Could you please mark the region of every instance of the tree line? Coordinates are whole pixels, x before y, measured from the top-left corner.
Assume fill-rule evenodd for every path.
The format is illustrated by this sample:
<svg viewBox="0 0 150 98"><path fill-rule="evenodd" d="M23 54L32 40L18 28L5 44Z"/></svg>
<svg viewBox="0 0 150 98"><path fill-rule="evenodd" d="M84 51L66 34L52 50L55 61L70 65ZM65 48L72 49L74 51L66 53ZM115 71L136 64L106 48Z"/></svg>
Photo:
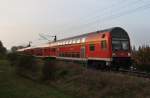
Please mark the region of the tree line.
<svg viewBox="0 0 150 98"><path fill-rule="evenodd" d="M140 70L143 70L150 71L150 46L148 45L142 45L144 46L139 46L138 50L137 48L136 50L135 47L133 47L132 52L133 65Z"/></svg>

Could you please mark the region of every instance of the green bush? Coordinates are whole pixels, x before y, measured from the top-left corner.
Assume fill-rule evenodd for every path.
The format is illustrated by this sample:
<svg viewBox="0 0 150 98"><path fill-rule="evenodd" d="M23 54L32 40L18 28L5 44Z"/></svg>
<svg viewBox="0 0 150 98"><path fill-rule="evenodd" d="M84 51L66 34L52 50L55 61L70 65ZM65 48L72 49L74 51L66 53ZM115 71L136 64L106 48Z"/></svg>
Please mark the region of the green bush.
<svg viewBox="0 0 150 98"><path fill-rule="evenodd" d="M54 75L55 69L56 69L54 65L56 65L53 63L55 63L54 59L52 62L52 60L48 58L44 60L44 64L42 68L42 75L43 73L42 78L42 79L46 80L55 78L54 77Z"/></svg>
<svg viewBox="0 0 150 98"><path fill-rule="evenodd" d="M82 70L81 66L79 64L75 64L75 63L61 61L49 58L44 58L46 59L41 58L37 58L33 56L27 55L21 55L17 53L13 52L15 53L9 53L7 56L11 63L15 68L16 69L16 73L25 77L36 80L42 79L43 80L54 80L59 78L63 78L74 75L75 74L80 73Z"/></svg>
<svg viewBox="0 0 150 98"><path fill-rule="evenodd" d="M43 67L43 73L44 79L54 79L52 80L56 79L70 77L74 75L74 74L78 74L82 72L83 68L78 64L77 64L70 62L59 61L59 60L58 60L49 59L45 60L45 63Z"/></svg>
<svg viewBox="0 0 150 98"><path fill-rule="evenodd" d="M52 59L47 59L43 62L45 62L43 68L43 79L50 80L48 79L52 80L62 77L64 77L68 72L68 70L64 68L63 63L60 64L63 66L59 66L60 62L59 64L59 61Z"/></svg>
<svg viewBox="0 0 150 98"><path fill-rule="evenodd" d="M7 59L11 62L11 66L13 66L17 64L19 58L19 54L16 52L12 52L7 54Z"/></svg>
<svg viewBox="0 0 150 98"><path fill-rule="evenodd" d="M42 74L42 70L41 72L42 66L42 61L41 60L29 55L17 55L17 58L14 64L15 64L16 72L17 74L31 79L36 80L40 78Z"/></svg>

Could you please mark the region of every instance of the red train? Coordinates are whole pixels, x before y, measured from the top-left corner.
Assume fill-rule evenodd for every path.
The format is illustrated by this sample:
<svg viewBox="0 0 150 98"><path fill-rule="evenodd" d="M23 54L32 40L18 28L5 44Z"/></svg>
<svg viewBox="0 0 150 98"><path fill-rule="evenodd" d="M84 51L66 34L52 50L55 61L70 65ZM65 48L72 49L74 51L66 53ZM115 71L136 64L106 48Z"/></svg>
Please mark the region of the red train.
<svg viewBox="0 0 150 98"><path fill-rule="evenodd" d="M127 32L123 29L119 27L115 27L113 28L107 29L99 31L89 33L77 36L64 39L49 43L42 46L34 47L30 47L19 50L18 51L28 54L40 57L47 57L59 59L68 60L83 61L87 63L88 67L101 68L107 68L105 67L114 68L120 68L118 67L129 68L131 65L131 53L130 40Z"/></svg>

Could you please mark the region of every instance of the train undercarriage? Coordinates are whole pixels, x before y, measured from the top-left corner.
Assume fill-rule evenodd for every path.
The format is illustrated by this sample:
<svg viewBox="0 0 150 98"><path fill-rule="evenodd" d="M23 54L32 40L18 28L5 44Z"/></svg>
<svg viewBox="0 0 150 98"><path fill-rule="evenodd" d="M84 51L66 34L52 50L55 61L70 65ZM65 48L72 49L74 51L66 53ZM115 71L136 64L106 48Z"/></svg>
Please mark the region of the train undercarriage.
<svg viewBox="0 0 150 98"><path fill-rule="evenodd" d="M87 68L98 69L107 70L105 69L112 70L119 70L119 68L127 69L131 69L130 68L132 64L131 58L129 57L116 57L112 58L112 61L107 61L93 60L88 60L87 63Z"/></svg>

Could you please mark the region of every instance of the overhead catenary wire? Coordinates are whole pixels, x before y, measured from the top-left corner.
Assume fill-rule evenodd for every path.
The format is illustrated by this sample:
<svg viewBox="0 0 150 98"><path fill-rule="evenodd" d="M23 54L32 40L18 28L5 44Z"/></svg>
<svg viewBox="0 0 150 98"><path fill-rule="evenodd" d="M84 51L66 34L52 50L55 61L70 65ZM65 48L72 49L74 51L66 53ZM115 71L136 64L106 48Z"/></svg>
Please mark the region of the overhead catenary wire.
<svg viewBox="0 0 150 98"><path fill-rule="evenodd" d="M83 28L87 27L98 22L104 22L118 18L122 16L123 16L136 12L146 9L148 9L150 5L148 4L150 3L146 4L145 4L141 6L135 7L137 8L130 9L123 11L122 11L118 13L113 14L106 17L101 18L85 24L78 25L78 27L70 28L71 29L77 28L75 29Z"/></svg>
<svg viewBox="0 0 150 98"><path fill-rule="evenodd" d="M113 7L117 7L119 4L119 6L125 3L121 3L124 1L125 2L128 0L123 1L125 0L120 0L120 1L110 5L106 5L108 6L102 9L99 9L99 8L87 14L86 15L86 16L90 16L90 17L82 17L80 18L80 22L83 21L83 22L87 20L95 17L95 13L99 12L102 13L106 12L108 10L112 9ZM68 25L68 23L62 25L64 25L64 26ZM92 14L93 16L91 18L91 16ZM70 22L72 22L71 20ZM69 26L70 26L70 25L69 24Z"/></svg>
<svg viewBox="0 0 150 98"><path fill-rule="evenodd" d="M106 17L107 14L115 13L116 12L126 8L129 8L129 6L132 6L142 2L144 0L134 0L129 2L118 4L121 2L117 3L116 2L116 6L115 4L111 6L106 8L107 9L102 9L102 12L101 10L96 13L100 13L100 14L92 16L92 17L85 18L81 19L83 18L79 19L82 21L76 22L76 24L74 25L69 25L68 28L66 24L65 27L66 25L66 31L68 31L74 29L74 28L79 26L82 25L87 24L94 20L98 18L99 19L103 17Z"/></svg>
<svg viewBox="0 0 150 98"><path fill-rule="evenodd" d="M120 14L115 14L115 15L103 18L103 20L98 21L99 24L103 22L105 22L109 21L109 22L115 19L119 18L123 16L127 16L127 15L135 13L143 10L150 9L150 3L144 6L141 6L132 10L129 10L125 12L121 12ZM96 24L96 21L95 22ZM83 28L84 28L84 27L83 26Z"/></svg>
<svg viewBox="0 0 150 98"><path fill-rule="evenodd" d="M97 15L97 16L93 16L97 18L94 18L91 20L85 22L87 23L83 24L78 24L78 25L77 27L73 26L72 28L68 28L67 31L69 31L71 34L72 30L74 32L78 30L78 31L80 30L88 27L88 28L95 25L100 24L100 23L110 21L118 18L121 17L134 13L140 11L147 9L149 9L150 7L150 5L148 1L147 4L141 5L143 6L139 6L135 5L144 1L146 0L136 0L132 1L132 3L130 2L128 6L127 5L123 5L121 4L118 6L122 5L120 6L125 6L121 9L120 7L114 7L118 9L119 10L116 10L112 8L113 12L112 10L111 15L105 16L101 15L102 13ZM137 7L131 8L129 5L133 5ZM124 10L125 8L129 8L125 10ZM116 11L120 11L119 13ZM101 17L99 17L100 14ZM136 2L137 1L139 2Z"/></svg>

